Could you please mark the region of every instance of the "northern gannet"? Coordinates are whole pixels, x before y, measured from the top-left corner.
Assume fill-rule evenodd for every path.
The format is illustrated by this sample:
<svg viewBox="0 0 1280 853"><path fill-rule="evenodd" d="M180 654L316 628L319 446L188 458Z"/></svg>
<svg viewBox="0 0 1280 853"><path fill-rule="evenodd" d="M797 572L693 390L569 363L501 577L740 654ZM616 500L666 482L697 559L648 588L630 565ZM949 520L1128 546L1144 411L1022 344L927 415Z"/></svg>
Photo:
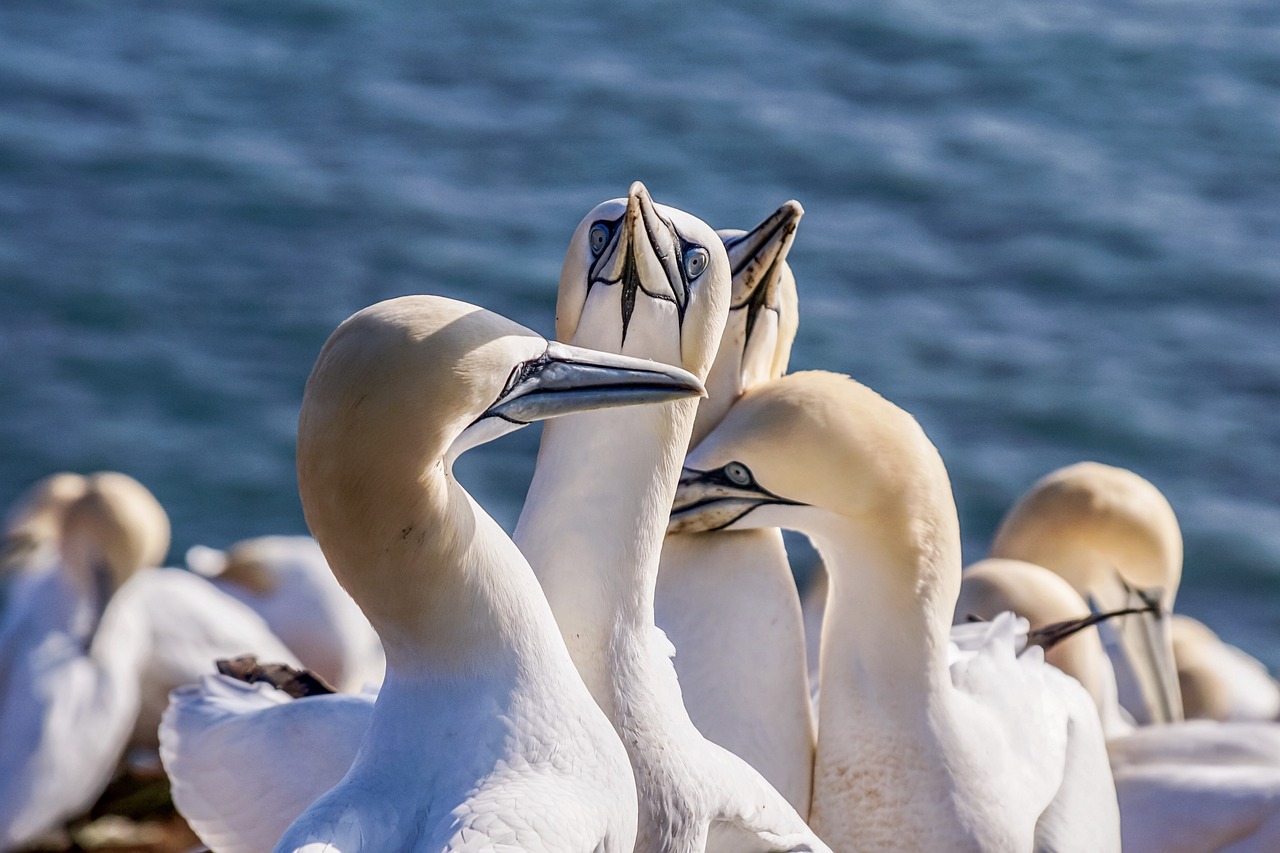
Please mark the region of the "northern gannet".
<svg viewBox="0 0 1280 853"><path fill-rule="evenodd" d="M1207 626L1191 617L1174 613L1171 622L1172 647L1184 712L1187 719L1201 718L1222 721L1276 721L1280 714L1280 687L1262 663L1242 650L1225 642Z"/></svg>
<svg viewBox="0 0 1280 853"><path fill-rule="evenodd" d="M1084 684L1096 701L1108 737L1107 746L1118 796L1124 850L1134 853L1177 851L1196 853L1224 850L1273 850L1280 846L1280 725L1273 723L1221 723L1205 719L1135 728L1120 714L1112 668L1096 631L1085 629L1050 651L1048 660ZM1008 559L986 559L966 569L955 617L962 622L970 615L985 618L1008 609L1027 619L1032 629L1089 614L1089 606L1063 578L1040 566Z"/></svg>
<svg viewBox="0 0 1280 853"><path fill-rule="evenodd" d="M846 376L812 372L789 375L749 391L687 459L672 515L673 528L691 530L785 527L810 536L829 570L830 594L822 637L820 714L811 819L815 829L837 849L984 850L1119 850L1119 821L1100 723L1088 695L1077 683L1028 654L1015 658L1013 617L996 622L981 641L949 666L951 618L960 582L960 544L957 514L946 471L936 450L910 415Z"/></svg>
<svg viewBox="0 0 1280 853"><path fill-rule="evenodd" d="M1140 476L1125 469L1085 461L1053 472L1038 480L1001 521L989 551L991 557L1021 560L1047 568L1065 578L1096 611L1107 611L1159 601L1160 609L1100 628L1113 662L1122 705L1139 723L1174 722L1184 718L1173 655L1169 620L1182 570L1183 544L1174 511L1158 489Z"/></svg>
<svg viewBox="0 0 1280 853"><path fill-rule="evenodd" d="M62 522L66 508L84 493L87 487L87 480L83 475L69 472L59 472L43 478L26 489L7 511L0 537L0 582L8 582L13 575L28 571L36 571L49 567L57 555Z"/></svg>
<svg viewBox="0 0 1280 853"><path fill-rule="evenodd" d="M237 542L226 551L195 545L186 552L187 567L210 580L217 588L255 610L309 670L344 692L355 692L381 684L386 663L379 638L357 606L333 576L317 543L310 536L261 536Z"/></svg>
<svg viewBox="0 0 1280 853"><path fill-rule="evenodd" d="M743 760L703 737L690 721L671 660L672 646L654 623L654 593L669 508L698 403L686 400L635 411L593 413L549 423L544 429L536 471L515 537L537 574L578 670L626 744L640 794L637 851L703 851L711 834L742 850L826 850L789 803ZM602 203L583 219L571 240L563 267L557 309L557 337L575 344L644 356L706 376L715 356L729 305L732 272L723 242L709 226L683 211L655 204L642 184L635 182L626 198ZM556 511L546 496L571 489L581 506L572 514Z"/></svg>
<svg viewBox="0 0 1280 853"><path fill-rule="evenodd" d="M29 487L12 505L6 516L3 535L0 539L0 647L2 647L14 617L25 610L24 600L59 563L58 553L63 519L67 507L85 492L88 482L83 475L67 472L59 472L46 477Z"/></svg>
<svg viewBox="0 0 1280 853"><path fill-rule="evenodd" d="M66 507L58 541L57 566L43 574L15 616L0 653L0 766L7 771L0 780L0 849L29 840L84 810L101 793L129 744L145 749L155 744L155 727L164 696L171 688L212 670L212 655L235 649L267 655L289 654L254 614L186 572L150 568L161 561L168 547L168 520L158 502L140 483L123 474L104 472L87 478L84 493ZM208 646L209 637L219 637L235 645Z"/></svg>
<svg viewBox="0 0 1280 853"><path fill-rule="evenodd" d="M655 621L676 648L674 663L689 716L702 735L748 761L805 817L809 809L815 734L805 673L805 638L795 586L780 530L755 530L668 536L663 544L655 600ZM733 278L729 317L707 380L708 397L700 401L691 440L694 445L716 425L744 390L784 374L798 324L796 284L786 260L803 208L790 200L750 231L718 231L728 252Z"/></svg>
<svg viewBox="0 0 1280 853"><path fill-rule="evenodd" d="M298 427L298 485L306 518L333 571L378 631L386 651L387 672L359 752L346 776L293 823L275 848L279 851L440 850L630 851L636 831L635 789L624 747L578 676L531 569L514 544L453 478L452 463L461 452L536 420L613 405L667 401L703 392L699 381L679 368L552 343L504 318L467 304L437 297L419 296L389 300L354 314L330 336L307 382Z"/></svg>

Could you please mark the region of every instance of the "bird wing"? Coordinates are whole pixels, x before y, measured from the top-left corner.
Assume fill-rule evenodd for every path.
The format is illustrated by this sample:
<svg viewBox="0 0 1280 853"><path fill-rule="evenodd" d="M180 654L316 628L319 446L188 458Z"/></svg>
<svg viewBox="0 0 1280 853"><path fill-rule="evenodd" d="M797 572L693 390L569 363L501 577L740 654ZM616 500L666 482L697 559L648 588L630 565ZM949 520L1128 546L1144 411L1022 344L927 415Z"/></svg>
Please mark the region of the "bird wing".
<svg viewBox="0 0 1280 853"><path fill-rule="evenodd" d="M160 727L161 756L171 781L174 803L199 837L218 853L252 853L272 849L289 824L346 774L363 739L373 708L373 695L332 694L294 700L265 684L248 684L220 675L208 675L193 685L174 690Z"/></svg>

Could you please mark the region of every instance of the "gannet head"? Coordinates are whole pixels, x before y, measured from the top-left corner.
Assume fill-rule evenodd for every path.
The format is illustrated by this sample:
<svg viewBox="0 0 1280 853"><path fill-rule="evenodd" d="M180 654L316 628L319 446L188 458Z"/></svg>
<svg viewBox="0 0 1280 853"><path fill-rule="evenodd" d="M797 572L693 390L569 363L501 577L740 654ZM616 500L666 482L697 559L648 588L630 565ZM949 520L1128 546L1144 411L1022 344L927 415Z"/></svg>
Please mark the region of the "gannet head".
<svg viewBox="0 0 1280 853"><path fill-rule="evenodd" d="M447 470L458 453L535 421L558 415L620 405L666 401L704 393L699 380L677 367L550 342L516 323L472 305L437 296L408 296L379 303L354 314L329 337L307 382L299 422L298 453L299 486L305 514L317 536L332 521L382 502L387 484L376 479L400 469L414 485L435 465Z"/></svg>
<svg viewBox="0 0 1280 853"><path fill-rule="evenodd" d="M162 506L148 489L132 477L118 472L100 472L87 477L85 492L65 509L61 533L61 553L65 568L74 585L91 600L96 601L99 613L116 589L140 569L157 566L165 559L170 541L170 522Z"/></svg>
<svg viewBox="0 0 1280 853"><path fill-rule="evenodd" d="M937 551L939 560L959 559L958 522L947 473L937 452L913 417L871 390L844 375L802 371L747 391L706 439L688 454L677 492L669 533L760 527L785 527L810 534L820 545L832 530L854 530L882 553ZM948 569L958 575L959 563Z"/></svg>
<svg viewBox="0 0 1280 853"><path fill-rule="evenodd" d="M729 314L714 361L707 378L708 397L700 403L690 445L696 445L724 415L732 404L746 389L778 377L785 373L798 325L798 301L794 276L786 260L804 211L799 203L793 200L785 203L751 231L723 230L718 232L726 248L733 277Z"/></svg>
<svg viewBox="0 0 1280 853"><path fill-rule="evenodd" d="M278 570L280 566L297 562L298 537L264 536L239 541L225 551L195 544L186 552L186 563L190 570L205 577L217 579L257 596L268 596L279 588Z"/></svg>
<svg viewBox="0 0 1280 853"><path fill-rule="evenodd" d="M1256 672L1261 684L1269 682L1271 677L1261 663L1237 655L1238 650L1224 643L1217 634L1201 622L1182 614L1173 614L1171 619L1172 641L1185 713L1189 719L1205 718L1226 721L1240 718L1239 686L1233 689L1232 684L1243 665ZM1260 703L1275 701L1273 688L1267 693L1251 690L1249 698ZM1235 666L1224 666L1225 660L1230 660Z"/></svg>
<svg viewBox="0 0 1280 853"><path fill-rule="evenodd" d="M38 552L48 549L56 549L66 508L84 493L87 487L87 479L81 475L68 472L60 472L45 477L28 488L17 500L8 512L4 525L3 540L0 544L0 578L7 571L21 567Z"/></svg>
<svg viewBox="0 0 1280 853"><path fill-rule="evenodd" d="M967 567L963 572L960 592L955 609L955 624L961 624L974 618L990 622L1000 612L1011 611L1027 619L1032 630L1089 616L1089 608L1076 590L1061 577L1040 566L1018 560L988 558ZM1113 678L1096 632L1084 631L1069 637L1045 652L1046 660L1082 683L1102 711L1108 701L1114 702L1114 687L1106 688L1106 679Z"/></svg>
<svg viewBox="0 0 1280 853"><path fill-rule="evenodd" d="M571 239L562 272L556 310L557 339L601 350L640 355L687 369L696 376L706 377L724 327L731 279L728 257L719 236L704 222L678 209L654 203L644 185L636 181L626 197L598 204L581 222Z"/></svg>
<svg viewBox="0 0 1280 853"><path fill-rule="evenodd" d="M1032 486L1002 520L990 550L992 556L1034 562L1060 575L1097 611L1159 602L1163 611L1124 619L1118 626L1118 641L1125 660L1115 660L1118 678L1124 680L1123 664L1129 666L1151 722L1166 722L1183 719L1167 617L1173 604L1182 571L1183 543L1173 508L1156 487L1132 471L1086 461L1051 473Z"/></svg>
<svg viewBox="0 0 1280 853"><path fill-rule="evenodd" d="M298 425L298 479L304 514L335 576L362 608L392 655L417 654L432 635L450 648L469 631L466 611L455 608L447 626L424 624L424 608L433 608L430 621L444 618L428 578L434 573L455 573L471 548L490 547L483 536L476 538L472 505L452 477L452 461L464 451L536 420L611 406L674 400L703 393L699 380L678 367L551 342L512 321L472 305L436 296L408 296L376 304L353 315L332 334L319 355L306 386ZM407 587L405 571L416 572Z"/></svg>

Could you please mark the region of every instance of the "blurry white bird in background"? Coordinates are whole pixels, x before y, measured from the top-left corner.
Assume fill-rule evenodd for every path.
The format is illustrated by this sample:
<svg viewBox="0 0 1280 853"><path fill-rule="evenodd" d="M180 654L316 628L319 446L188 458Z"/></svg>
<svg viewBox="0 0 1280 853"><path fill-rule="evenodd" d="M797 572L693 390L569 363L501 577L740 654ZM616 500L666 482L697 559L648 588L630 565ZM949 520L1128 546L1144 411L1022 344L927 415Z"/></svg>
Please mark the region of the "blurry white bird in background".
<svg viewBox="0 0 1280 853"><path fill-rule="evenodd" d="M1251 722L1228 723L1200 720L1134 727L1118 704L1110 662L1095 629L1085 629L1048 652L1050 661L1086 686L1096 702L1108 736L1107 746L1118 796L1124 849L1136 853L1164 851L1273 850L1280 844L1280 724ZM1028 619L1033 629L1089 614L1085 600L1059 576L1038 565L1006 559L987 559L966 569L955 618L987 617L1009 609Z"/></svg>
<svg viewBox="0 0 1280 853"><path fill-rule="evenodd" d="M253 612L186 571L154 568L168 551L169 519L147 488L126 475L107 471L87 477L83 494L66 506L57 540L58 558L39 573L21 598L10 602L0 659L0 766L8 771L0 781L0 840L7 846L28 842L85 810L104 789L130 745L137 748L141 763L158 771L158 760L145 758L158 744L156 729L170 690L214 670L214 658L247 652L295 660Z"/></svg>
<svg viewBox="0 0 1280 853"><path fill-rule="evenodd" d="M262 616L275 635L291 649L304 666L340 690L351 693L381 685L386 663L379 638L357 605L335 579L317 543L308 536L267 536L240 541L225 552L203 546L192 546L185 555L188 567Z"/></svg>

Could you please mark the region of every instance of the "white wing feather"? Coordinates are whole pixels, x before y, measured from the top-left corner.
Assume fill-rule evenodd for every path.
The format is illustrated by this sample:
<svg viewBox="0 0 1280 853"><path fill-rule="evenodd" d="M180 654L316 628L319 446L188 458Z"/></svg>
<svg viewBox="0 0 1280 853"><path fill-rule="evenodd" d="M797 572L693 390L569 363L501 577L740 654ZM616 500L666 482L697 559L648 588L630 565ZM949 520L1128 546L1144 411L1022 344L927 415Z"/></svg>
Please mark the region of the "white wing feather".
<svg viewBox="0 0 1280 853"><path fill-rule="evenodd" d="M174 804L205 844L219 853L258 853L272 848L288 826L348 771L368 727L375 698L373 694L339 694L293 699L266 684L251 685L220 675L202 677L199 684L175 690L160 727L161 756L171 781Z"/></svg>

